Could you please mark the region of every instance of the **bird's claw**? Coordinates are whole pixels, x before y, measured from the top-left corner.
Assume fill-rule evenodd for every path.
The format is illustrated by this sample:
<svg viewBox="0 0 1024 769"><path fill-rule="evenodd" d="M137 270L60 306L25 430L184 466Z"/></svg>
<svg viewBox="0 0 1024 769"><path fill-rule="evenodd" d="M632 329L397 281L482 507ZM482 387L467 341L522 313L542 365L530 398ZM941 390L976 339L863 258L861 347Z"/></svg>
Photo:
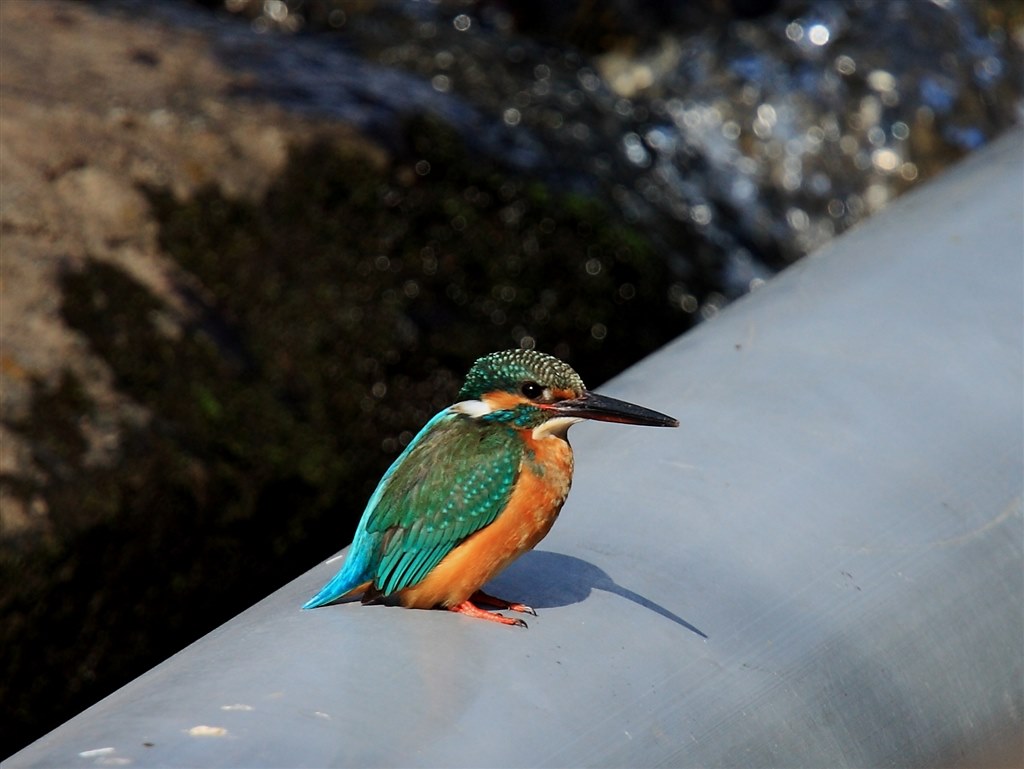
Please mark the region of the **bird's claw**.
<svg viewBox="0 0 1024 769"><path fill-rule="evenodd" d="M533 616L538 616L536 611L531 607L527 605L508 601L488 594L479 589L470 597L470 601L475 603L506 610L529 614Z"/></svg>
<svg viewBox="0 0 1024 769"><path fill-rule="evenodd" d="M516 626L527 628L527 624L522 619L507 617L499 613L492 613L475 605L472 601L468 600L459 604L448 607L448 610L468 616L507 625Z"/></svg>

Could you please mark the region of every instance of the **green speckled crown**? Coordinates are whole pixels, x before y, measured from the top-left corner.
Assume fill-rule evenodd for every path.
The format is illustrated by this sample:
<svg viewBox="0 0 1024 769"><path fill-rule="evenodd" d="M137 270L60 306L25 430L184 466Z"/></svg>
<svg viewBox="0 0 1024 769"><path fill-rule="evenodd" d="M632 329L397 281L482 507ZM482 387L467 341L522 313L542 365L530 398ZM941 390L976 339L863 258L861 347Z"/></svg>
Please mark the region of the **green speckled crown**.
<svg viewBox="0 0 1024 769"><path fill-rule="evenodd" d="M547 388L570 390L580 396L586 389L579 375L566 363L550 355L533 350L516 349L492 353L478 359L473 365L459 394L459 400L478 399L487 392L517 390L523 382L533 381Z"/></svg>

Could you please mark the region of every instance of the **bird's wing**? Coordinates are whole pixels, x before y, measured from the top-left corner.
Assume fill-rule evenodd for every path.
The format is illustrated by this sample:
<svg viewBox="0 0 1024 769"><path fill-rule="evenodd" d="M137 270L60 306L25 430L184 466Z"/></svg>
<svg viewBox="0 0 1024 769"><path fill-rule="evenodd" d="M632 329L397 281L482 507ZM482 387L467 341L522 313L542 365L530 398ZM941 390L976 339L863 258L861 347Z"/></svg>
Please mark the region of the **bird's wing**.
<svg viewBox="0 0 1024 769"><path fill-rule="evenodd" d="M484 425L466 416L450 413L432 423L414 442L406 456L391 469L383 482L365 522L366 532L375 545L373 583L375 593L386 596L418 583L456 546L472 534L493 522L506 506L519 473L524 451L522 442L514 430L495 425Z"/></svg>

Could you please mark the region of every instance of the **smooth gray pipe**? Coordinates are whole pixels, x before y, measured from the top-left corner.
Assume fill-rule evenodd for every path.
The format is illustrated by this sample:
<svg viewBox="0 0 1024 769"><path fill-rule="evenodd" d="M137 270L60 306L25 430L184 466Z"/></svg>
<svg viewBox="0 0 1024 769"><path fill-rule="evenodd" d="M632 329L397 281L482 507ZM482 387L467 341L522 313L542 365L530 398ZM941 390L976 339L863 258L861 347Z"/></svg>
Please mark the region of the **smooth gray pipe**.
<svg viewBox="0 0 1024 769"><path fill-rule="evenodd" d="M492 591L539 609L526 632L439 612L345 605L303 612L298 608L334 572L337 562L318 567L9 759L5 768L102 765L211 767L492 766L914 767L1011 765L1024 759L1024 519L1023 515L1024 135L1018 129L847 234L601 389L674 415L683 423L677 431L590 424L572 428L578 466L573 493L551 535L498 579Z"/></svg>

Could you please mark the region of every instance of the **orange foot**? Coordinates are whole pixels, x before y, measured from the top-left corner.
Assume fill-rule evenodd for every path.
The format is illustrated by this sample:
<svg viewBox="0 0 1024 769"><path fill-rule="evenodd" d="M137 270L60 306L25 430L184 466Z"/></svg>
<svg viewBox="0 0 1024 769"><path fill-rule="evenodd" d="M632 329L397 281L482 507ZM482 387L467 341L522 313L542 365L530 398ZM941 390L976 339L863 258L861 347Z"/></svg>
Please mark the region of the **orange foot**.
<svg viewBox="0 0 1024 769"><path fill-rule="evenodd" d="M536 611L533 608L523 604L509 602L503 599L492 596L478 589L470 598L470 601L480 604L490 606L501 609L505 609L522 613L527 613L537 617Z"/></svg>
<svg viewBox="0 0 1024 769"><path fill-rule="evenodd" d="M463 614L467 616L477 618L508 625L518 626L526 628L527 624L523 620L516 618L510 618L500 614L490 612L480 608L469 600L467 600L459 604L447 608L450 611Z"/></svg>

